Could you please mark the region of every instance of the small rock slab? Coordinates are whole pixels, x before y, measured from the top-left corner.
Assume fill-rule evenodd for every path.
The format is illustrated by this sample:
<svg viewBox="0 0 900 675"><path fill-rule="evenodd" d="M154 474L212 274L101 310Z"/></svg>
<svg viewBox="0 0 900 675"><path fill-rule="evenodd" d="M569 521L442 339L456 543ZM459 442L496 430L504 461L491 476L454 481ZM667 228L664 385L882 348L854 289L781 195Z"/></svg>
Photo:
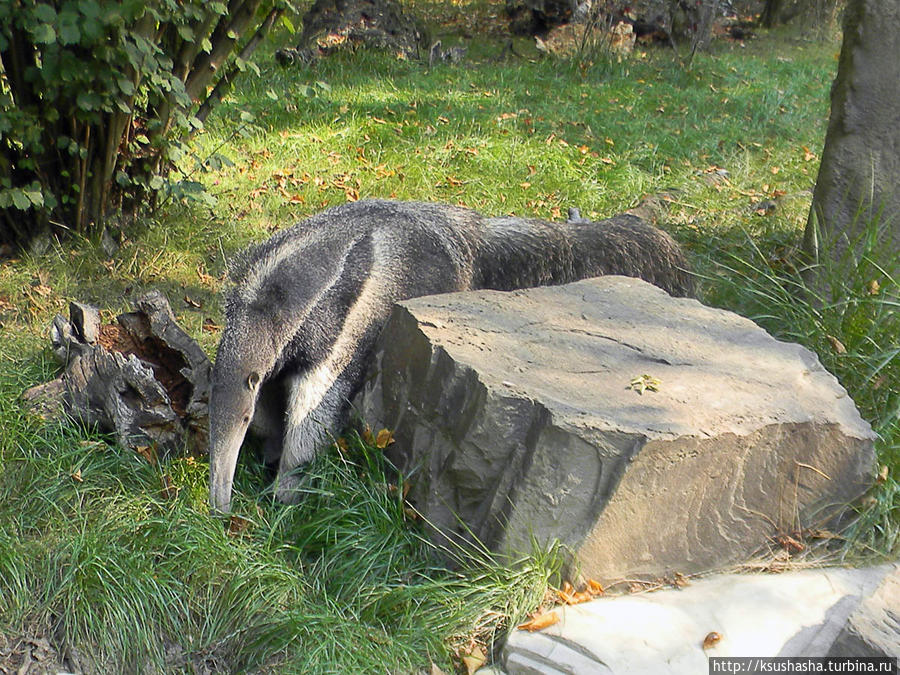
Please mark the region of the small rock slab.
<svg viewBox="0 0 900 675"><path fill-rule="evenodd" d="M708 657L770 657L897 656L900 652L900 627L894 625L888 654L867 652L863 654L845 651L840 637L870 602L880 602L879 593L890 579L896 581L900 566L895 564L861 569L833 568L790 572L777 575L719 575L698 581L683 589L660 591L648 594L605 598L579 605L556 608L559 622L539 632L512 631L501 653L506 675L561 675L565 673L691 675L708 672ZM714 631L721 638L704 650L704 639Z"/></svg>
<svg viewBox="0 0 900 675"><path fill-rule="evenodd" d="M743 561L775 534L824 522L861 494L873 481L875 435L840 385L807 348L777 341L746 318L683 298L676 298L639 279L610 276L565 285L509 292L479 291L418 298L398 304L381 336L367 385L356 402L366 420L395 430L391 457L412 483L409 498L443 537L476 538L492 550L516 554L532 550L532 536L542 543L558 538L572 553L581 573L602 582L704 571Z"/></svg>
<svg viewBox="0 0 900 675"><path fill-rule="evenodd" d="M886 657L900 659L900 564L895 564L891 572L884 576L875 592L864 598L851 616L832 646L829 656Z"/></svg>

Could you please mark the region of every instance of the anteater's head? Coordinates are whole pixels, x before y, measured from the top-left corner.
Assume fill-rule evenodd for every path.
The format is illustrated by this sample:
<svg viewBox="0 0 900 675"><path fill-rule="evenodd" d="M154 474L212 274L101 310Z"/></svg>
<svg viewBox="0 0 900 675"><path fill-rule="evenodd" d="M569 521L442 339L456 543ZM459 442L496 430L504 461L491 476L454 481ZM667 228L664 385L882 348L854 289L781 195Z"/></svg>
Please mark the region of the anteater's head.
<svg viewBox="0 0 900 675"><path fill-rule="evenodd" d="M233 479L239 451L255 413L261 385L274 367L276 355L270 335L263 325L255 325L248 315L244 314L228 321L219 346L212 374L212 383L209 406L210 435L210 501L213 509L226 513L230 508Z"/></svg>

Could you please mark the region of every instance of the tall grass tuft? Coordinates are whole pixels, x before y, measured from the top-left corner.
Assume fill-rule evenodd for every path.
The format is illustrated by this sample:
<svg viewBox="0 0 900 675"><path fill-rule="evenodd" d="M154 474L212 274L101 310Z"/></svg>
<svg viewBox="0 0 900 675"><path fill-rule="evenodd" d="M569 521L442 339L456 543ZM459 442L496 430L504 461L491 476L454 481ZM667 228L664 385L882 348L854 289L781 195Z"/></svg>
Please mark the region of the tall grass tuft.
<svg viewBox="0 0 900 675"><path fill-rule="evenodd" d="M211 670L225 673L270 666L287 673L375 673L412 671L435 662L449 669L452 651L474 639L485 643L538 603L556 566L553 558L529 558L508 567L477 554L460 554L452 572L404 503L381 451L353 435L344 451L323 452L303 477L304 500L293 507L275 503L255 462L243 462L237 479L239 517L227 524L207 512L208 463L188 457L152 463L72 424L43 423L10 404L13 396L0 396L0 418L4 424L0 468L0 632L30 631L50 636L60 652L73 646L101 672ZM0 391L19 386L19 379L0 373ZM23 363L18 373L44 369L43 363Z"/></svg>
<svg viewBox="0 0 900 675"><path fill-rule="evenodd" d="M848 530L849 550L872 550L888 555L900 549L900 400L900 260L894 252L878 243L883 224L873 219L858 238L837 255L824 254L814 265L802 265L767 253L774 249L747 236L740 252L721 250L708 251L703 273L708 301L748 316L779 339L801 343L817 353L826 369L835 374L879 437L876 446L879 474L875 488L861 503L858 517Z"/></svg>

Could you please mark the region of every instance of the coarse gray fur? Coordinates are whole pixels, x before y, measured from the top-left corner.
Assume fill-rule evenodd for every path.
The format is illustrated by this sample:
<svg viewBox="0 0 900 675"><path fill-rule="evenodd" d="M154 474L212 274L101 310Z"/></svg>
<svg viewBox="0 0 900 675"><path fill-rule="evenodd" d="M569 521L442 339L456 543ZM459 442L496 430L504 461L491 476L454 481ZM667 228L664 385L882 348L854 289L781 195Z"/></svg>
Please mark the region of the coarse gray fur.
<svg viewBox="0 0 900 675"><path fill-rule="evenodd" d="M231 270L232 285L225 298L226 323L214 366L210 404L211 506L228 512L238 452L250 425L266 439L266 458L279 464L276 494L288 501L296 481L290 472L312 459L318 446L346 422L350 399L360 389L371 350L394 302L418 296L481 288L504 290L563 283L608 273L640 277L676 295L688 295L693 287L687 263L677 244L665 233L632 216L622 215L596 224L579 219L564 224L510 217L488 218L470 210L442 204L367 200L339 206L318 214L248 250Z"/></svg>

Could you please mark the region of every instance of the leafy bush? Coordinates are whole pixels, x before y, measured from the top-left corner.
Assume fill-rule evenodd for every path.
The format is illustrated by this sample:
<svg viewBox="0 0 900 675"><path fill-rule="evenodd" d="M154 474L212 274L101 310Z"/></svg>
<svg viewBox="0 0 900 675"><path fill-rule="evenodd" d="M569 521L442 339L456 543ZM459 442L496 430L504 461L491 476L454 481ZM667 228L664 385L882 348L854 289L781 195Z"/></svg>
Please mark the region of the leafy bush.
<svg viewBox="0 0 900 675"><path fill-rule="evenodd" d="M167 179L168 169L185 155L185 136L201 126L211 107L223 98L237 72L253 65L246 60L286 9L290 0L234 0L230 2L191 0L49 0L45 2L0 0L0 243L24 244L43 231L87 231L115 211L129 212L173 189ZM192 186L180 185L180 193L190 192Z"/></svg>

